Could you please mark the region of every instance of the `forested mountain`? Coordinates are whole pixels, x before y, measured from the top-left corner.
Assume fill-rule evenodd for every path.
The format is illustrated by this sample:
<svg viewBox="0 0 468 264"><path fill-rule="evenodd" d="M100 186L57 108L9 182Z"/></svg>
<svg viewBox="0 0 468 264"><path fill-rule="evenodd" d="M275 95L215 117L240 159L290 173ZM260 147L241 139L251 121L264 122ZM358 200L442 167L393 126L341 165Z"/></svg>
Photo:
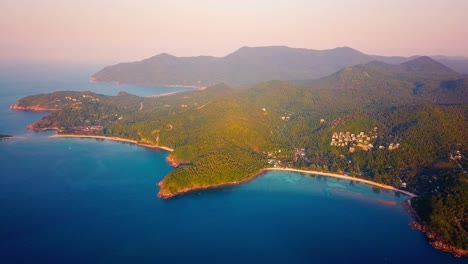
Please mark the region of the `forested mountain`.
<svg viewBox="0 0 468 264"><path fill-rule="evenodd" d="M360 108L364 104L392 105L397 106L404 104L415 104L430 103L445 104L462 103L467 102L468 96L466 88L467 76L457 73L443 65L428 57L420 57L413 60L397 65L391 65L376 61L363 65L359 65L352 67L347 67L336 73L313 83L316 89L320 89L322 93L327 93L333 98L334 102L349 108L358 103Z"/></svg>
<svg viewBox="0 0 468 264"><path fill-rule="evenodd" d="M316 79L327 76L346 67L356 65L368 63L375 60L391 64L400 64L413 58L368 55L348 47L344 47L327 50L319 50L292 48L277 46L272 47L244 47L224 57L201 56L197 57L176 57L165 53L137 62L123 63L106 67L92 76L93 80L103 82L113 82L150 85L181 85L208 86L223 82L233 86L248 85L270 80L291 80L296 81ZM461 72L468 73L468 67L463 67L464 63L468 64L468 60L445 57L438 57L445 64Z"/></svg>
<svg viewBox="0 0 468 264"><path fill-rule="evenodd" d="M432 56L432 58L443 64L456 71L460 73L468 74L468 58L464 57L460 57L440 56Z"/></svg>
<svg viewBox="0 0 468 264"><path fill-rule="evenodd" d="M15 105L26 109L30 106L48 108L55 107L55 112L32 125L32 129L44 129L52 126L62 132L114 136L135 140L142 144L168 146L174 149L168 159L175 164L183 165L170 172L160 184L160 197L169 197L191 190L242 182L252 178L260 169L271 166L290 167L347 174L405 188L420 195L415 204L423 222L440 233L442 240L461 248L467 248L468 221L466 191L463 187L468 181L466 174L468 137L468 78L427 57L420 57L400 64L388 64L377 61L345 68L327 77L301 85L283 81L269 81L240 89L221 84L199 91L158 98L142 98L125 94L117 96L102 96L89 93L55 93L24 98ZM231 56L238 57L246 52L241 51ZM169 61L175 59L165 55ZM440 213L442 207L447 209Z"/></svg>

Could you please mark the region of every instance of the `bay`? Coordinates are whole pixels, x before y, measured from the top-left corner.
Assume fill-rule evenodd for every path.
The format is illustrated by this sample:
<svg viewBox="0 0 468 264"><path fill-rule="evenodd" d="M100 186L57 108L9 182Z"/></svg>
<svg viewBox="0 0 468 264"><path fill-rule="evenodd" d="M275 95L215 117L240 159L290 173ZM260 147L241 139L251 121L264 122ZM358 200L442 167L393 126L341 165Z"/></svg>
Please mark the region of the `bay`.
<svg viewBox="0 0 468 264"><path fill-rule="evenodd" d="M0 263L276 263L467 263L466 259L459 259L432 248L422 233L409 227L411 217L399 206L407 197L358 183L326 177L276 171L265 173L247 184L192 193L168 200L159 199L157 183L172 169L165 161L168 152L140 147L135 145L104 140L67 138L48 138L53 132L32 132L24 130L26 125L40 118L44 113L10 111L7 107L23 96L59 90L89 90L106 94L117 94L120 90L144 96L172 91L183 88L130 86L110 84L90 84L86 80L99 66L40 67L30 66L24 68L0 67L0 133L18 135L23 137L0 141Z"/></svg>

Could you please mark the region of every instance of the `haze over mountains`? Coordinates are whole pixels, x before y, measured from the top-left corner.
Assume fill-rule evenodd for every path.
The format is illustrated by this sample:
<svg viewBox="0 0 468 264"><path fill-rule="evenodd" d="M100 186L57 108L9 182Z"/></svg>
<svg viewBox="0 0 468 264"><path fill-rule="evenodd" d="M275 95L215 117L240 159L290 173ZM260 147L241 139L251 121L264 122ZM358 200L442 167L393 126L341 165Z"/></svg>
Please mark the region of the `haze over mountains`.
<svg viewBox="0 0 468 264"><path fill-rule="evenodd" d="M340 105L358 104L358 107L371 104L391 105L395 106L431 103L434 104L462 104L468 101L468 80L467 76L456 72L442 64L428 57L424 56L403 63L398 65L387 64L379 61L374 61L366 64L347 67L327 77L311 82L311 86L316 92L319 91L323 94L328 92L335 102L339 99Z"/></svg>
<svg viewBox="0 0 468 264"><path fill-rule="evenodd" d="M176 57L165 53L137 62L122 63L104 68L92 76L93 80L103 82L112 82L147 85L179 85L208 86L223 82L233 86L248 85L270 80L287 80L300 81L317 79L328 76L346 67L378 61L390 64L400 64L418 57L391 57L368 55L348 47L343 47L327 50L318 50L294 48L279 46L271 47L244 47L224 57L199 56L195 57ZM461 73L468 73L468 59L437 56L433 58L446 66Z"/></svg>

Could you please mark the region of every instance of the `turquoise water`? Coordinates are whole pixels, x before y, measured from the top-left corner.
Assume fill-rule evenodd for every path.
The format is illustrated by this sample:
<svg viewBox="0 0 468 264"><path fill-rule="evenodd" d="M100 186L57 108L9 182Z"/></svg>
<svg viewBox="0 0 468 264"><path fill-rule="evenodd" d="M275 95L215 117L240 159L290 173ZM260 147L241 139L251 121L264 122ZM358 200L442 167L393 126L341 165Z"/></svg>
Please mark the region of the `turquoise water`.
<svg viewBox="0 0 468 264"><path fill-rule="evenodd" d="M412 230L407 224L412 220L399 205L408 197L387 191L378 190L361 183L289 172L269 172L244 185L193 193L167 200L157 198L157 184L171 169L165 161L168 152L139 147L131 144L91 139L47 138L53 132L39 133L25 131L24 127L44 114L8 111L8 106L24 95L56 90L55 82L63 82L67 86L60 88L72 90L81 85L87 89L95 88L94 84L87 86L86 81L90 68L55 73L53 78L46 74L21 73L23 82L18 83L5 77L0 82L0 132L24 136L24 138L0 141L0 263L272 263L467 263L466 259L458 259L432 248L419 231ZM118 90L124 86L108 85ZM34 75L28 83L28 75Z"/></svg>
<svg viewBox="0 0 468 264"><path fill-rule="evenodd" d="M26 133L31 134L24 130L24 126L31 123L45 115L44 113L30 113L26 114L15 111L10 111L8 107L24 96L50 92L67 90L78 91L92 91L100 94L111 95L116 95L121 91L140 96L148 96L176 91L189 92L193 89L178 87L153 87L133 85L118 85L110 83L90 83L88 80L91 75L103 67L90 65L81 66L65 65L0 65L0 134L13 134L18 135Z"/></svg>

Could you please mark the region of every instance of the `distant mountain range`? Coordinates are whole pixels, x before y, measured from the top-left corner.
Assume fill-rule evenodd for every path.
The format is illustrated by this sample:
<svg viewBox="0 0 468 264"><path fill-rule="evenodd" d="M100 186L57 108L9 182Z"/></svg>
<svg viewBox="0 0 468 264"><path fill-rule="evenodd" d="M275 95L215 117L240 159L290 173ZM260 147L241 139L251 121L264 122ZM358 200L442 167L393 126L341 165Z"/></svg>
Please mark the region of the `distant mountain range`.
<svg viewBox="0 0 468 264"><path fill-rule="evenodd" d="M454 71L429 57L424 56L396 65L375 61L365 64L346 67L336 73L320 79L293 85L291 82L279 81L272 81L260 83L247 91L248 95L244 97L249 100L268 109L275 109L281 112L300 112L305 110L310 113L334 113L375 109L421 105L458 105L468 103L468 76Z"/></svg>
<svg viewBox="0 0 468 264"><path fill-rule="evenodd" d="M332 74L346 67L378 61L390 64L400 64L418 57L391 57L368 55L348 47L343 47L327 50L319 50L292 48L281 46L272 46L270 47L244 47L224 57L201 56L195 57L176 57L169 54L163 53L141 61L135 62L122 63L104 68L92 76L92 81L105 82L111 82L146 85L173 85L208 86L220 83L224 83L235 86L248 85L270 80L278 80L301 81L318 79ZM457 72L468 74L468 58L436 56L432 58Z"/></svg>
<svg viewBox="0 0 468 264"><path fill-rule="evenodd" d="M347 67L340 71L327 77L313 82L324 90L336 91L342 95L343 103L350 101L355 103L358 98L352 99L350 97L363 97L376 100L386 104L392 103L393 105L431 103L436 104L462 104L468 102L468 76L459 73L438 62L427 56L423 56L397 65L386 64L378 61L374 61L367 64Z"/></svg>

